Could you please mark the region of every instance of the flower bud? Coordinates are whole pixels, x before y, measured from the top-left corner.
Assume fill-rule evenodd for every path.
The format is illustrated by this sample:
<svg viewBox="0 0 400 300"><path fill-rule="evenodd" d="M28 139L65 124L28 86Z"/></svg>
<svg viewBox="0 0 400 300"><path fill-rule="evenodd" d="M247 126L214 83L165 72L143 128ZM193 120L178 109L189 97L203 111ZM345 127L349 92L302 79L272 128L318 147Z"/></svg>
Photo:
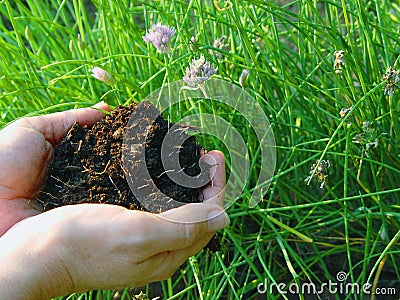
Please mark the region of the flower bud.
<svg viewBox="0 0 400 300"><path fill-rule="evenodd" d="M109 73L101 68L97 67L94 67L91 71L93 77L101 81L110 86L114 85L116 82L115 78Z"/></svg>

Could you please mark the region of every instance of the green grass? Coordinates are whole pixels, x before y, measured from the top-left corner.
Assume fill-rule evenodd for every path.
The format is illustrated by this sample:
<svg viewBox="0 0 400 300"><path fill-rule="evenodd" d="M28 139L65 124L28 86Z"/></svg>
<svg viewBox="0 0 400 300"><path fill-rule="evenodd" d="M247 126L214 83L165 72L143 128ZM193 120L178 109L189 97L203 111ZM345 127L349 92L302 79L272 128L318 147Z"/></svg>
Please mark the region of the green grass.
<svg viewBox="0 0 400 300"><path fill-rule="evenodd" d="M190 0L153 1L59 0L34 1L2 0L0 4L1 19L0 24L0 125L4 126L17 118L88 106L103 100L114 106L141 100L164 84L181 79L189 62L203 54L219 68L216 77L238 85L241 72L246 68L250 70L247 91L255 97L268 116L274 131L277 153L276 171L269 190L262 202L252 209L246 205L247 194L260 187L252 177L243 194L229 210L231 225L220 234L224 244L221 251L215 254L200 253L187 261L172 279L161 283L162 299L256 299L258 283L325 283L335 279L339 270L348 273L348 282L363 284L367 281L379 287L395 287L400 294L400 207L399 92L390 97L383 93L384 84L382 77L389 65L400 70L400 7L398 1L380 0L361 1L355 0L301 0L293 1L231 0L232 8L222 11L217 10L212 1ZM157 21L177 28L170 56L157 53L155 48L143 41L142 36ZM211 111L232 123L244 137L251 132L244 120L234 112L213 107ZM329 159L330 165L324 188L314 175L309 185L306 180L314 163ZM101 66L114 75L118 83L111 88L92 78L90 71L93 66ZM224 59L218 60L208 54L215 39L225 35L230 48L222 53ZM113 299L114 291L71 295L68 299ZM346 63L341 74L336 74L333 66L335 50L344 50ZM257 139L251 136L245 140L256 169L257 167ZM331 299L367 299L362 295L330 295ZM263 295L264 299L287 299L290 295L279 295L275 292ZM196 36L199 52L190 51L190 38ZM191 109L195 112L203 108L187 106L176 114L183 116ZM351 107L351 111L345 119L340 119L339 110ZM131 299L134 291L119 292L121 299ZM211 139L206 147L224 149L219 143ZM149 286L144 291L156 297L154 286ZM376 141L379 146L366 150L367 144ZM365 121L370 122L369 130L362 126ZM222 8L226 0L217 1Z"/></svg>

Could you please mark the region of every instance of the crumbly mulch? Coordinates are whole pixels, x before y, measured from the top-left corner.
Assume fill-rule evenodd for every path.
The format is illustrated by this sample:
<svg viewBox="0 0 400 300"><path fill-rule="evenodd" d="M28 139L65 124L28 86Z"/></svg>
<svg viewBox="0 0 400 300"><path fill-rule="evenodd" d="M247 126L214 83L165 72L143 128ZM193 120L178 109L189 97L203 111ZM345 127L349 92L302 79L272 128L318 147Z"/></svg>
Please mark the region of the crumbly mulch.
<svg viewBox="0 0 400 300"><path fill-rule="evenodd" d="M202 146L198 144L195 137L190 135L186 132L187 126L176 125L167 121L163 118L156 108L149 103L145 102L141 104L133 104L129 106L118 106L109 114L92 126L81 127L77 124L73 125L55 151L53 159L49 167L47 181L43 189L37 196L46 211L61 206L82 203L98 203L118 205L135 210L149 210L156 213L165 211L174 207L170 199L185 203L194 203L202 201L201 189L210 182L210 176L207 167L202 166L205 171L201 173L200 158L204 150ZM179 134L176 139L177 144L173 151L177 151L181 168L177 170L165 170L162 161L162 155L161 146L167 133L174 125L175 130ZM176 172L183 172L192 178L195 188L187 187L175 183L171 178ZM137 199L136 195L146 195L146 199ZM149 174L151 180L146 179L145 172ZM130 117L137 108L134 117ZM145 200L147 208L142 205ZM167 153L168 157L174 153ZM211 250L216 248L210 245ZM127 180L131 181L130 187ZM134 194L131 189L136 189ZM212 240L213 245L217 244Z"/></svg>

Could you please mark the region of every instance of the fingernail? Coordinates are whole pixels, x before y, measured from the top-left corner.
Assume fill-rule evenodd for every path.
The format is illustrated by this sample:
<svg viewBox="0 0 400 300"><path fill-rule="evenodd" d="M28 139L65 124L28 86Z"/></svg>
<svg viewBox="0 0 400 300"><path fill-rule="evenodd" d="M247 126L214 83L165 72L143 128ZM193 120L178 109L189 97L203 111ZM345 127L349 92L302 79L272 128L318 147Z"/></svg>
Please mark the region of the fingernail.
<svg viewBox="0 0 400 300"><path fill-rule="evenodd" d="M214 210L208 213L208 231L210 232L214 232L224 228L228 225L229 225L230 221L228 215L222 210Z"/></svg>
<svg viewBox="0 0 400 300"><path fill-rule="evenodd" d="M209 154L205 154L202 158L202 164L200 164L200 167L206 167L208 172L210 173L210 178L214 178L217 168L218 165L216 160L213 156Z"/></svg>
<svg viewBox="0 0 400 300"><path fill-rule="evenodd" d="M105 102L103 101L101 101L97 103L92 107L99 108L105 104Z"/></svg>

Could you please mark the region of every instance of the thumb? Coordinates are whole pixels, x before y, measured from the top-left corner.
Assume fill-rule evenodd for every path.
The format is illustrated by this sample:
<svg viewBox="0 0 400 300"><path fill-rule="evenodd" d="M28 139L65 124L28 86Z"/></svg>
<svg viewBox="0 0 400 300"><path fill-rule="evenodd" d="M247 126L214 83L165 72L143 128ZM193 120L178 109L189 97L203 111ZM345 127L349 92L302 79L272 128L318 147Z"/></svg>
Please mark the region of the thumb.
<svg viewBox="0 0 400 300"><path fill-rule="evenodd" d="M43 135L47 141L51 143L54 146L58 144L63 138L66 133L76 121L80 125L91 125L102 118L104 115L102 111L109 111L110 109L106 103L100 102L92 107L69 110L42 116L38 116L21 119L22 124L18 123L21 126L33 129Z"/></svg>
<svg viewBox="0 0 400 300"><path fill-rule="evenodd" d="M147 215L141 219L141 227L147 232L143 232L143 236L146 236L146 244L141 248L146 250L145 259L161 252L177 250L190 247L206 236L208 236L225 227L229 224L229 217L221 207L214 204L194 203L182 206L157 215L148 213L142 213Z"/></svg>

